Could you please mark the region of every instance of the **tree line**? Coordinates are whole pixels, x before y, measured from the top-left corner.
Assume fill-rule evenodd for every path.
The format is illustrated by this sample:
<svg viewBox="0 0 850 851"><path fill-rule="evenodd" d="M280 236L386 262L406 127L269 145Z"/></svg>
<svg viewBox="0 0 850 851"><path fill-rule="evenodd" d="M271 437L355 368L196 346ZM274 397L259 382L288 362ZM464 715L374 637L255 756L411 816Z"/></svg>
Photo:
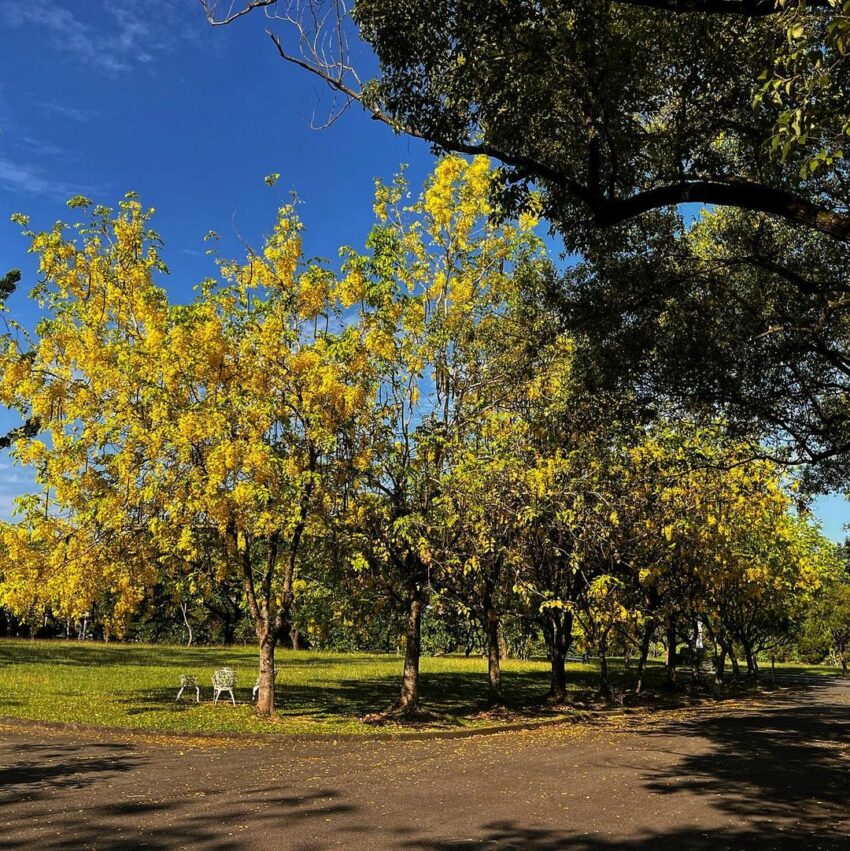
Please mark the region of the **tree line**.
<svg viewBox="0 0 850 851"><path fill-rule="evenodd" d="M679 398L599 381L597 351L566 319L583 268L558 271L537 232L541 208L533 198L513 217L498 211L498 177L486 157L441 159L420 195L401 178L376 186L375 221L362 249L342 248L338 268L305 259L295 204L282 205L269 237L240 262L221 257L210 234L219 277L201 281L191 302L173 303L160 283L166 269L150 212L131 194L115 210L72 198L84 222L37 232L17 215L39 264L38 299L45 313L32 336L17 328L5 335L0 360L0 399L29 425L9 437L16 461L34 468L38 489L18 501L18 516L0 528L0 604L16 615L77 620L95 609L105 634L121 638L145 606L181 602L187 627L189 607L202 607L232 625L246 613L259 652L259 715L274 714L275 649L290 635L335 633L358 647L398 640L404 656L399 697L391 713L414 717L421 712L419 667L424 631L451 649L481 644L488 658L487 697L493 707L503 703L501 669L506 633L519 643L539 635L551 665L550 698L566 699L566 656L578 645L599 658L601 695L612 696L608 657L627 648L637 658L635 691L643 689L651 643L661 635L670 653L668 679L675 686L676 646L687 643L695 670L710 646L718 680L728 664L756 676L760 652L777 653L816 620L820 637L845 659L848 581L842 552L824 537L806 507L806 495L761 433L683 406ZM695 252L706 237L698 227L687 235ZM724 212L705 213L706 228Z"/></svg>

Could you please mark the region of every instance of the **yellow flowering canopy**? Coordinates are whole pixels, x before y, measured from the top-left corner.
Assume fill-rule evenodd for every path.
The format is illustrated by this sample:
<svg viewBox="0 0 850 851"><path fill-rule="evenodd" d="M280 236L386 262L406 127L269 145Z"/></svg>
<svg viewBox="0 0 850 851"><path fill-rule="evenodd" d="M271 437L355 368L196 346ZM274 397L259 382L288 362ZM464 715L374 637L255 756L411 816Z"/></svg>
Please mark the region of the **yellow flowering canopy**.
<svg viewBox="0 0 850 851"><path fill-rule="evenodd" d="M368 407L370 389L369 365L358 330L336 321L338 283L329 271L302 263L300 225L291 206L284 207L266 244L242 263L220 261L223 282L205 281L189 305L171 305L156 276L165 270L147 210L131 195L116 212L96 207L85 224L29 234L42 279L36 291L46 311L34 341L8 339L0 356L0 402L23 410L41 425L37 438L18 440L13 449L18 462L34 465L41 494L20 501L20 523L3 525L0 602L22 612L38 604L73 618L106 599L117 630L162 570L185 572L199 556L201 540L214 555L220 576L253 558L258 540L290 547L333 486L342 458L343 436Z"/></svg>

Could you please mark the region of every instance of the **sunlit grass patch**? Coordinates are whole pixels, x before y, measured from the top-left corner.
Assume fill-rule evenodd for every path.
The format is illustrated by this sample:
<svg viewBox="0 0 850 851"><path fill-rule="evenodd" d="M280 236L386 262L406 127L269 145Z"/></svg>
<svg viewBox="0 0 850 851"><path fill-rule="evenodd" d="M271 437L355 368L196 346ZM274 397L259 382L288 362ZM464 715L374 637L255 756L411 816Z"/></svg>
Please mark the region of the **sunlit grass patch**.
<svg viewBox="0 0 850 851"><path fill-rule="evenodd" d="M384 654L279 651L278 658L277 703L280 715L273 724L256 718L250 700L257 669L257 653L252 647L181 647L135 644L99 644L82 642L0 640L0 715L38 720L193 733L345 734L377 731L360 718L386 707L397 697L402 658ZM428 723L414 728L383 727L378 730L389 733L486 727L499 722L481 713L486 692L486 661L480 657L446 656L421 659L423 701L434 716ZM504 690L512 721L558 717L558 713L544 708L541 701L548 687L549 673L546 660L504 660L503 667ZM213 706L211 677L215 667L230 666L237 672L236 707L225 697ZM574 693L586 693L596 688L597 668L594 664L569 664L568 679ZM175 702L180 674L195 674L201 686L201 704L194 703L194 690L187 689L180 702ZM615 682L628 682L634 671L623 675L621 660L612 662ZM654 680L660 680L661 670L656 662L649 670ZM792 670L833 673L835 669L801 668Z"/></svg>

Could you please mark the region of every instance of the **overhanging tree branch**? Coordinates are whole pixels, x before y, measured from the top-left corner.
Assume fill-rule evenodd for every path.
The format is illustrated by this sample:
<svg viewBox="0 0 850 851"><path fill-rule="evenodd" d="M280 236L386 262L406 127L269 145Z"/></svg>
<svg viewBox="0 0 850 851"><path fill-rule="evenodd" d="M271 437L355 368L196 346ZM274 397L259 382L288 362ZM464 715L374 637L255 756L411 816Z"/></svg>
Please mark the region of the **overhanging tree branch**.
<svg viewBox="0 0 850 851"><path fill-rule="evenodd" d="M707 203L767 213L814 229L841 241L850 241L850 216L830 210L786 191L744 180L735 179L726 181L714 180L686 181L654 188L623 199L606 200L595 206L594 213L597 224L607 226L618 224L650 210L683 203Z"/></svg>
<svg viewBox="0 0 850 851"><path fill-rule="evenodd" d="M329 120L329 124L355 102L392 129L423 140L442 150L471 155L486 155L509 166L517 179L550 183L587 208L597 226L605 228L626 222L652 210L688 203L701 203L762 212L815 230L839 241L850 242L850 214L829 209L792 193L741 178L690 180L651 188L624 198L603 195L581 181L557 168L526 154L502 150L487 142L448 137L438 131L411 125L388 113L371 98L345 55L345 38L342 34L344 7L339 3L323 15L316 14L312 1L303 4L312 11L307 26L290 11L269 17L291 24L297 31L300 53L287 50L281 37L271 30L266 30L282 59L322 79L330 89L345 99L343 106ZM735 12L739 14L766 14L777 10L775 0L617 0L623 4L656 8L672 12ZM217 1L200 0L210 20L219 25L228 23L255 9L276 6L276 0L250 0L236 12L232 3L225 15L216 18ZM326 26L337 27L338 38L329 40L324 30ZM830 0L809 0L808 6L827 7ZM329 41L334 45L328 56L324 44ZM300 9L297 0L291 4Z"/></svg>
<svg viewBox="0 0 850 851"><path fill-rule="evenodd" d="M655 9L660 11L681 14L696 13L737 15L747 17L763 17L785 11L785 7L779 6L776 0L616 0L619 4L624 5ZM807 8L825 8L831 5L829 0L807 0L806 4Z"/></svg>

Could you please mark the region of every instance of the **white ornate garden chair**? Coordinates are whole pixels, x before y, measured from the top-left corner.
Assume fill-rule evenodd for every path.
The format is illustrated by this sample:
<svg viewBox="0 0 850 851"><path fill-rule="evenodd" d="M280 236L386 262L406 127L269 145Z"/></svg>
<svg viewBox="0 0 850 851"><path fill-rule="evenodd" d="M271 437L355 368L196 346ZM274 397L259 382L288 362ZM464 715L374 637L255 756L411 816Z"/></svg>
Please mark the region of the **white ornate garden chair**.
<svg viewBox="0 0 850 851"><path fill-rule="evenodd" d="M196 702L200 702L200 690L197 677L193 675L184 675L180 675L180 688L174 701L179 701L185 689L187 688L196 690Z"/></svg>
<svg viewBox="0 0 850 851"><path fill-rule="evenodd" d="M214 691L214 703L217 703L219 697L222 692L229 692L233 706L235 706L234 690L236 686L236 674L231 668L225 667L215 671L212 677L212 683Z"/></svg>
<svg viewBox="0 0 850 851"><path fill-rule="evenodd" d="M259 691L260 685L260 676L258 675L257 679L253 687L252 692L252 701L256 699ZM274 669L273 679L276 683L277 673L278 675L278 669Z"/></svg>

